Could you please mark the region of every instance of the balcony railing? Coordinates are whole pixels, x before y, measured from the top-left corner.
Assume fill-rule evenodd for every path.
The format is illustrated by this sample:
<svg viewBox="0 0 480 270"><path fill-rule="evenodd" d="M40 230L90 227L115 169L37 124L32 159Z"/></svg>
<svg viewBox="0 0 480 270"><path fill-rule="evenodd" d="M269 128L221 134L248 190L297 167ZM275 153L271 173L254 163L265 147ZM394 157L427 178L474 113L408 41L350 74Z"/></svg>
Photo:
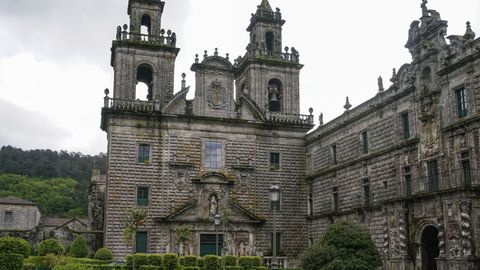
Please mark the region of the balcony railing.
<svg viewBox="0 0 480 270"><path fill-rule="evenodd" d="M128 26L124 24L123 28L120 26L117 27L116 41L128 41L144 43L152 44L157 45L162 45L172 47L176 47L176 34L170 30L166 31L163 29L160 30L160 35L150 35L138 33L128 32Z"/></svg>
<svg viewBox="0 0 480 270"><path fill-rule="evenodd" d="M158 102L152 101L130 100L114 99L110 98L106 95L104 98L104 108L109 109L109 108L113 109L129 111L140 112L153 112L160 111L160 103Z"/></svg>
<svg viewBox="0 0 480 270"><path fill-rule="evenodd" d="M313 125L314 120L312 115L290 114L275 112L267 112L266 117L267 115L267 121L272 122L280 123L297 124L309 125Z"/></svg>

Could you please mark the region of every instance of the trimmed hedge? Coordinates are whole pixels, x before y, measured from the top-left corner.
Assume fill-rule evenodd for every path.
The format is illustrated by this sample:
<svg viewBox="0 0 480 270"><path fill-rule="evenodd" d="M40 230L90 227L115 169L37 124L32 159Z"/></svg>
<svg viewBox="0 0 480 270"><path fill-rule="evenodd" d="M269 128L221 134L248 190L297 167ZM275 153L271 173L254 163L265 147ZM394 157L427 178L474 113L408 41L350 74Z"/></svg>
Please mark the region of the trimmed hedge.
<svg viewBox="0 0 480 270"><path fill-rule="evenodd" d="M182 270L200 270L200 268L195 266L192 266L188 267L183 267Z"/></svg>
<svg viewBox="0 0 480 270"><path fill-rule="evenodd" d="M163 270L163 267L161 266L148 265L144 265L139 268L141 270Z"/></svg>
<svg viewBox="0 0 480 270"><path fill-rule="evenodd" d="M81 265L106 265L111 263L111 260L99 260L84 258L72 258L63 256L59 256L50 254L46 256L32 256L25 260L25 264L34 266L32 268L49 268L57 266L74 265L76 264Z"/></svg>
<svg viewBox="0 0 480 270"><path fill-rule="evenodd" d="M54 239L48 239L41 242L40 243L38 247L38 252L39 256L44 256L48 254L52 254L59 255L63 254L64 248L63 246L58 240Z"/></svg>
<svg viewBox="0 0 480 270"><path fill-rule="evenodd" d="M122 266L118 265L91 265L73 264L69 264L67 265L57 266L52 270L121 270L125 269Z"/></svg>
<svg viewBox="0 0 480 270"><path fill-rule="evenodd" d="M22 254L25 259L29 257L31 255L32 249L31 245L25 240L20 238L19 238L7 236L0 238L0 254Z"/></svg>
<svg viewBox="0 0 480 270"><path fill-rule="evenodd" d="M80 235L71 243L71 245L69 246L69 250L68 254L72 257L77 258L86 258L88 255L88 248L86 240Z"/></svg>
<svg viewBox="0 0 480 270"><path fill-rule="evenodd" d="M151 266L162 267L163 269L163 256L159 254L150 254L152 255L148 255L148 265Z"/></svg>
<svg viewBox="0 0 480 270"><path fill-rule="evenodd" d="M226 266L237 266L237 257L235 256L229 255L222 257L223 263L223 265Z"/></svg>
<svg viewBox="0 0 480 270"><path fill-rule="evenodd" d="M246 270L250 269L254 269L257 267L258 267L262 266L262 258L258 256L244 256L239 258L239 266L241 266Z"/></svg>
<svg viewBox="0 0 480 270"><path fill-rule="evenodd" d="M200 268L201 269L203 269L205 265L205 262L204 258L200 257L198 257L196 261L196 266Z"/></svg>
<svg viewBox="0 0 480 270"><path fill-rule="evenodd" d="M12 254L0 253L0 269L5 270L22 270L23 263L24 259L24 255L22 254Z"/></svg>
<svg viewBox="0 0 480 270"><path fill-rule="evenodd" d="M164 255L163 256L163 262L165 269L166 270L177 270L178 266L178 256L177 254L169 253Z"/></svg>
<svg viewBox="0 0 480 270"><path fill-rule="evenodd" d="M267 267L263 266L259 266L261 267L255 267L256 270L267 270Z"/></svg>
<svg viewBox="0 0 480 270"><path fill-rule="evenodd" d="M113 259L113 255L111 251L107 248L103 247L103 248L98 249L95 254L94 258L97 260L111 260Z"/></svg>
<svg viewBox="0 0 480 270"><path fill-rule="evenodd" d="M133 255L128 255L126 258L126 267L129 269L137 270L140 269L141 266L146 265L150 265L149 260L149 255L147 254L138 253Z"/></svg>
<svg viewBox="0 0 480 270"><path fill-rule="evenodd" d="M205 261L204 269L207 270L220 270L221 268L221 258L218 256L212 255L208 255L204 257Z"/></svg>
<svg viewBox="0 0 480 270"><path fill-rule="evenodd" d="M192 267L196 266L197 258L197 256L183 256L179 258L179 264L184 267Z"/></svg>
<svg viewBox="0 0 480 270"><path fill-rule="evenodd" d="M244 268L240 266L226 266L225 269L228 270L244 270Z"/></svg>

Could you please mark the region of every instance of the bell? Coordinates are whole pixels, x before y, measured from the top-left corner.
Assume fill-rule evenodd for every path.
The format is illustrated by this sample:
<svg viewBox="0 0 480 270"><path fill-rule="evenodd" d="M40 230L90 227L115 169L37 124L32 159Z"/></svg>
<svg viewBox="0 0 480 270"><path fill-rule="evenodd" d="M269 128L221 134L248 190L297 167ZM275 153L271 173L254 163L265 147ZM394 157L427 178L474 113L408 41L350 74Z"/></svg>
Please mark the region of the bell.
<svg viewBox="0 0 480 270"><path fill-rule="evenodd" d="M278 102L278 99L276 94L271 94L270 97L270 102Z"/></svg>

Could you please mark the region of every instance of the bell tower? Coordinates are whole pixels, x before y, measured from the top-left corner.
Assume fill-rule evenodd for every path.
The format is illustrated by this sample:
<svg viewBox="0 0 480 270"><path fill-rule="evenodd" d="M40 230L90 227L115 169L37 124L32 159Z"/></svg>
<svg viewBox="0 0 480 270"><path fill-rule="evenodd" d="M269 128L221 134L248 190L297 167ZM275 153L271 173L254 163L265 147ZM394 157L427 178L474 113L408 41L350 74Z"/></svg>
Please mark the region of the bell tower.
<svg viewBox="0 0 480 270"><path fill-rule="evenodd" d="M303 65L299 64L299 55L295 48L282 47L282 27L285 22L278 7L274 12L268 0L262 0L261 4L257 8L256 13L252 15L249 25L247 29L250 35L250 42L247 47L247 52L244 57L239 57L235 62L238 71L236 79L237 83L237 98L244 96L255 102L259 110L266 113L299 114L299 77L300 71Z"/></svg>
<svg viewBox="0 0 480 270"><path fill-rule="evenodd" d="M149 102L154 102L160 106L163 106L170 101L173 96L174 84L174 75L175 61L179 51L176 47L176 34L170 30L161 29L161 17L165 6L165 2L158 0L129 0L128 7L128 13L130 17L130 27L126 24L117 28L116 40L113 41L112 48L111 64L114 70L114 100L132 101L137 100Z"/></svg>

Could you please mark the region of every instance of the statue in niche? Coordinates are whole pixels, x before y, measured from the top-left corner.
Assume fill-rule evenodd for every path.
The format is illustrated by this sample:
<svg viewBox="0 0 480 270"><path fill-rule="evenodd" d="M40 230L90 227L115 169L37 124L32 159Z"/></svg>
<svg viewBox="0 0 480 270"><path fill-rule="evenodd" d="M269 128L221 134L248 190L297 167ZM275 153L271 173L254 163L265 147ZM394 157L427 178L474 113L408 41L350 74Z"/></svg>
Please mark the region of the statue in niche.
<svg viewBox="0 0 480 270"><path fill-rule="evenodd" d="M246 249L245 245L243 241L241 241L239 245L239 256L246 256Z"/></svg>
<svg viewBox="0 0 480 270"><path fill-rule="evenodd" d="M216 196L214 195L212 195L210 201L210 206L209 210L211 215L214 215L218 213L218 201Z"/></svg>

